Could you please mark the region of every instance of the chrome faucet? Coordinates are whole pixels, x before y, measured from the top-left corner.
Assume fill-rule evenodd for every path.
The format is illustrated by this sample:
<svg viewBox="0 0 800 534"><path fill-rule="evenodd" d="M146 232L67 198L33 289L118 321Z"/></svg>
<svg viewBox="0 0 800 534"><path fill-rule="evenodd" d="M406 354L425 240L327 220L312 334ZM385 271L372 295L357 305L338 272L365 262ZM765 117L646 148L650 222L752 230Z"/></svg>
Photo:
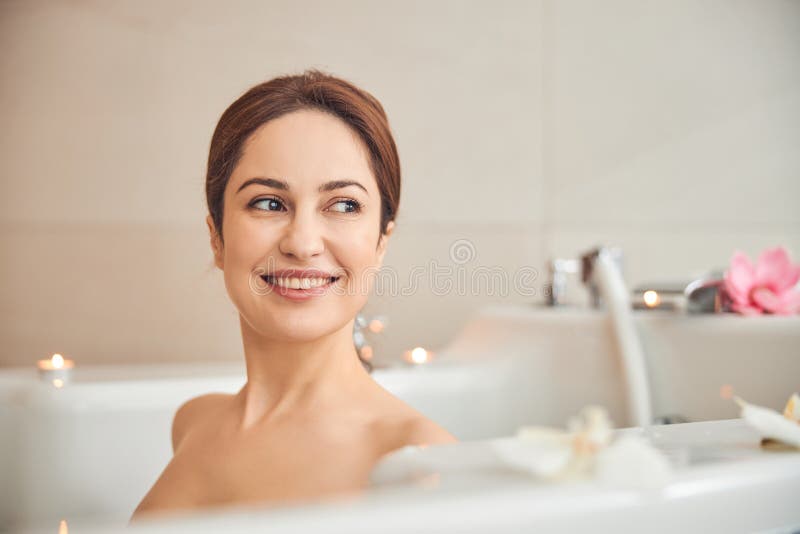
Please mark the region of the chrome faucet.
<svg viewBox="0 0 800 534"><path fill-rule="evenodd" d="M623 253L619 247L596 247L583 254L577 259L566 259L558 258L551 260L547 264L550 281L545 286L546 303L550 306L562 305L567 289L569 275L580 274L581 281L588 289L590 296L590 303L593 308L599 308L602 301L599 289L593 275L597 259L601 253L608 255L622 272Z"/></svg>
<svg viewBox="0 0 800 534"><path fill-rule="evenodd" d="M644 310L680 310L691 314L706 313L720 313L726 310L729 306L722 287L724 282L724 271L714 270L701 277L681 281L646 283L633 288L631 297L634 308ZM547 265L549 281L545 286L546 305L551 306L563 305L571 276L578 276L589 292L591 306L598 309L602 304L602 297L594 275L599 254L608 255L622 274L623 253L619 247L597 247L586 252L576 259L557 258L549 261ZM648 292L655 300L648 303Z"/></svg>
<svg viewBox="0 0 800 534"><path fill-rule="evenodd" d="M545 291L546 301L549 306L555 306L563 303L563 300L566 293L568 275L577 273L580 269L580 261L575 259L555 259L548 262L548 271L550 278L550 282L546 284Z"/></svg>
<svg viewBox="0 0 800 534"><path fill-rule="evenodd" d="M690 313L721 313L729 306L723 290L722 289L724 282L724 271L716 270L709 273L705 276L692 281L685 288L683 292L686 300L686 310Z"/></svg>

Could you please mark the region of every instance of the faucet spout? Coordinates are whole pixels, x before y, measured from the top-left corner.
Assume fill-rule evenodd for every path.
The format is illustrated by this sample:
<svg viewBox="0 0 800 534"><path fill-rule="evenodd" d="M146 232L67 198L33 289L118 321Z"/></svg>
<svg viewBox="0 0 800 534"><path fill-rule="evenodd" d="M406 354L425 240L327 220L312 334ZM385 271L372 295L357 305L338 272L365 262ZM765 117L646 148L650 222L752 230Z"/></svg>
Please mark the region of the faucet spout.
<svg viewBox="0 0 800 534"><path fill-rule="evenodd" d="M631 420L638 426L647 427L653 422L650 390L644 353L634 319L629 293L625 285L619 266L620 253L615 253L613 249L599 248L583 256L585 281L597 291L598 300L601 296L611 321L623 366L628 392L628 407Z"/></svg>

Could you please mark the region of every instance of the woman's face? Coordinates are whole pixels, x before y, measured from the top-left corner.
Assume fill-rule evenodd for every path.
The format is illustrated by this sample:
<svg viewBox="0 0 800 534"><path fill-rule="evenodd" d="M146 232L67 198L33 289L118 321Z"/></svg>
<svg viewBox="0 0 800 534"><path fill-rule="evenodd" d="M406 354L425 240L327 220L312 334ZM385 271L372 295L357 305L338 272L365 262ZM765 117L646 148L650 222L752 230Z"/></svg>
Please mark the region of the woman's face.
<svg viewBox="0 0 800 534"><path fill-rule="evenodd" d="M229 180L224 193L223 242L216 236L210 216L208 222L217 266L223 270L227 291L244 320L261 336L284 340L311 340L338 330L348 323L366 303L375 273L381 265L392 223L384 236L380 234L380 193L369 163L367 149L356 133L345 123L332 115L312 110L301 110L272 120L256 131L245 144L243 153Z"/></svg>

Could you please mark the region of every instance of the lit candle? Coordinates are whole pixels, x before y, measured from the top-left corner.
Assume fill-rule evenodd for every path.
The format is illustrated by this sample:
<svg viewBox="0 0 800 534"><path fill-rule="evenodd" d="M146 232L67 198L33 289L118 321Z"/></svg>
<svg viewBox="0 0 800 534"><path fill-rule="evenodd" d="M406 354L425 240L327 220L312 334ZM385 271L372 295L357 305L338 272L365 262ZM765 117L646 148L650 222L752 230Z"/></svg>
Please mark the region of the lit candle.
<svg viewBox="0 0 800 534"><path fill-rule="evenodd" d="M60 354L54 354L50 359L38 360L37 365L39 375L41 379L52 383L55 387L59 388L69 381L71 372L75 365L74 360L66 359Z"/></svg>
<svg viewBox="0 0 800 534"><path fill-rule="evenodd" d="M405 351L404 356L404 360L409 363L415 365L422 365L431 361L433 357L434 353L425 349L421 347L416 347L410 351Z"/></svg>
<svg viewBox="0 0 800 534"><path fill-rule="evenodd" d="M648 290L643 293L643 300L645 305L650 308L658 306L661 300L659 295L657 291L653 290Z"/></svg>
<svg viewBox="0 0 800 534"><path fill-rule="evenodd" d="M653 289L647 289L645 290L635 290L632 300L632 305L634 309L643 310L675 310L678 306L676 299L683 298L683 294L677 297L673 291L661 291Z"/></svg>

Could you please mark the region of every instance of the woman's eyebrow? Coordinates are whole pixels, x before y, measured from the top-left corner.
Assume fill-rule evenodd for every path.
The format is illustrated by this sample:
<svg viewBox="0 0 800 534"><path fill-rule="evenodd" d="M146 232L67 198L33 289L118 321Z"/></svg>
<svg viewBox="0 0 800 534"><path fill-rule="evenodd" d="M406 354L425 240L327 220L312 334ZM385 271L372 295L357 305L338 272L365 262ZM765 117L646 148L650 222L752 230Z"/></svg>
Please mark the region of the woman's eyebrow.
<svg viewBox="0 0 800 534"><path fill-rule="evenodd" d="M282 190L289 190L289 186L287 182L279 180L272 178L267 178L257 177L246 180L237 190L237 193L249 186L255 184L263 185L269 187Z"/></svg>
<svg viewBox="0 0 800 534"><path fill-rule="evenodd" d="M281 190L289 190L290 188L287 182L273 178L256 177L247 180L237 189L237 193L249 186L255 184L270 187ZM350 186L356 186L362 189L365 193L369 194L365 187L357 181L353 180L333 180L323 184L318 188L319 192L326 192Z"/></svg>
<svg viewBox="0 0 800 534"><path fill-rule="evenodd" d="M365 193L369 194L365 187L360 183L356 181L352 180L333 180L335 181L330 181L324 184L319 187L319 192L328 192L336 189L343 188L349 186L356 186L362 189Z"/></svg>

